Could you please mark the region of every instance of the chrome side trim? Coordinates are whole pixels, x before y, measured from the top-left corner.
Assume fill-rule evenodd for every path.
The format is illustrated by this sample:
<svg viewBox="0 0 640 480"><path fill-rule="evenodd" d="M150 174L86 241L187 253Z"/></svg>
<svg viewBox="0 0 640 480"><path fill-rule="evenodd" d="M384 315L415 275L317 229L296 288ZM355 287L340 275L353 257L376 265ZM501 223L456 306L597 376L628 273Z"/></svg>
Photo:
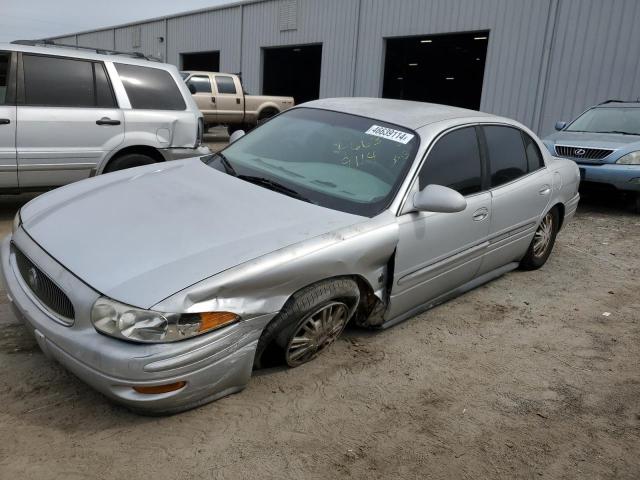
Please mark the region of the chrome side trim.
<svg viewBox="0 0 640 480"><path fill-rule="evenodd" d="M40 171L63 170L83 170L95 168L95 163L55 163L53 164L34 164L18 165L18 171Z"/></svg>

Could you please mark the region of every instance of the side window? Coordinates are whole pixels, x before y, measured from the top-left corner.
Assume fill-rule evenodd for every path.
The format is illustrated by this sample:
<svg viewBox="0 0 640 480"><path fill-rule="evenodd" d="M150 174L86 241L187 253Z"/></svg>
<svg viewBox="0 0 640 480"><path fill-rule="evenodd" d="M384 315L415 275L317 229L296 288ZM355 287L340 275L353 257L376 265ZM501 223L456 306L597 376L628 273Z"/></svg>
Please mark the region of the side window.
<svg viewBox="0 0 640 480"><path fill-rule="evenodd" d="M25 105L38 106L81 107L91 107L95 106L92 62L80 60L23 54L24 84Z"/></svg>
<svg viewBox="0 0 640 480"><path fill-rule="evenodd" d="M525 149L528 165L528 171L532 172L541 168L544 167L544 162L543 157L538 146L534 140L530 136L524 132L521 133L523 137L525 145Z"/></svg>
<svg viewBox="0 0 640 480"><path fill-rule="evenodd" d="M4 105L7 101L8 88L9 84L9 73L11 54L8 52L0 52L0 105Z"/></svg>
<svg viewBox="0 0 640 480"><path fill-rule="evenodd" d="M233 78L228 76L220 76L216 75L215 77L218 93L223 94L236 94L237 92L235 84Z"/></svg>
<svg viewBox="0 0 640 480"><path fill-rule="evenodd" d="M96 61L93 65L95 75L96 93L96 106L103 108L117 108L117 106L113 92L108 78L103 64Z"/></svg>
<svg viewBox="0 0 640 480"><path fill-rule="evenodd" d="M483 127L487 144L490 168L491 187L495 187L512 181L526 174L528 170L528 163L526 155L522 136L520 130L512 127L494 126Z"/></svg>
<svg viewBox="0 0 640 480"><path fill-rule="evenodd" d="M163 69L124 64L115 63L116 68L130 101L132 108L137 109L166 110L186 110L186 105L182 95L171 74Z"/></svg>
<svg viewBox="0 0 640 480"><path fill-rule="evenodd" d="M210 80L208 76L192 76L186 84L191 85L195 88L196 93L205 93L210 94L212 93L211 84Z"/></svg>
<svg viewBox="0 0 640 480"><path fill-rule="evenodd" d="M420 190L430 184L435 184L449 187L464 195L474 194L482 190L482 183L481 162L479 146L476 132L474 127L465 127L451 132L442 137L435 145L429 154L419 174L419 184Z"/></svg>

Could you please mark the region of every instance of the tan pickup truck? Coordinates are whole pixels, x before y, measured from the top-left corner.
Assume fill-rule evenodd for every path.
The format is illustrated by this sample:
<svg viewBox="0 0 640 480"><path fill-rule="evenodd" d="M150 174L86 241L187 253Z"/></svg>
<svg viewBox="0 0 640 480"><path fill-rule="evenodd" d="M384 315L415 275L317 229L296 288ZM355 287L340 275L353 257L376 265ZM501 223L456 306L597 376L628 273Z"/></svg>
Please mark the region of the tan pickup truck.
<svg viewBox="0 0 640 480"><path fill-rule="evenodd" d="M227 125L230 134L237 130L251 128L260 122L294 106L294 99L290 97L264 96L250 95L245 93L239 77L232 74L202 71L185 71L181 73L198 107L203 114L206 128L216 125Z"/></svg>

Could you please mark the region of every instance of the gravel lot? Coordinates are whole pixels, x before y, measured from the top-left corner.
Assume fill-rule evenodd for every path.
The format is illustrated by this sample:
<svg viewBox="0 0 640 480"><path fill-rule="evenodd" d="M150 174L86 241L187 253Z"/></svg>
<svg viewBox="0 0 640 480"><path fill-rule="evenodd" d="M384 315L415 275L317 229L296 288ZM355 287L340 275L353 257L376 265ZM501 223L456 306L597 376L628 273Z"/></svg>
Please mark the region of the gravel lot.
<svg viewBox="0 0 640 480"><path fill-rule="evenodd" d="M2 291L0 308L0 479L71 479L336 478L518 478L640 479L640 248L640 218L617 203L604 204L592 201L581 204L576 220L565 228L547 265L537 272L514 272L387 331L373 332L350 329L327 353L310 364L291 370L279 369L257 372L246 391L183 414L164 418L143 418L111 403L42 355L33 339L11 314ZM0 197L0 235L8 233L15 210L33 196Z"/></svg>

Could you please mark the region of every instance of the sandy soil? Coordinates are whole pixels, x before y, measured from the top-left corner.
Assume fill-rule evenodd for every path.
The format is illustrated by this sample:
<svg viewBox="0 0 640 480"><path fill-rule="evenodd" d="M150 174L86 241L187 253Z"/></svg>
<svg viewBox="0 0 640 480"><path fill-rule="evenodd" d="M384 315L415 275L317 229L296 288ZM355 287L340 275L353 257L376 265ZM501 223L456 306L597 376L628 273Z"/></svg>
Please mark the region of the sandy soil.
<svg viewBox="0 0 640 480"><path fill-rule="evenodd" d="M350 478L453 479L512 478L640 479L640 248L640 217L616 205L582 204L577 219L560 234L554 253L545 267L537 272L515 272L389 330L375 333L352 329L318 360L294 370L276 369L257 373L245 391L189 412L166 418L142 418L114 405L42 355L35 342L9 312L3 295L0 309L0 478L5 479L131 479ZM26 199L14 197L0 201L1 232L8 231L15 207Z"/></svg>

